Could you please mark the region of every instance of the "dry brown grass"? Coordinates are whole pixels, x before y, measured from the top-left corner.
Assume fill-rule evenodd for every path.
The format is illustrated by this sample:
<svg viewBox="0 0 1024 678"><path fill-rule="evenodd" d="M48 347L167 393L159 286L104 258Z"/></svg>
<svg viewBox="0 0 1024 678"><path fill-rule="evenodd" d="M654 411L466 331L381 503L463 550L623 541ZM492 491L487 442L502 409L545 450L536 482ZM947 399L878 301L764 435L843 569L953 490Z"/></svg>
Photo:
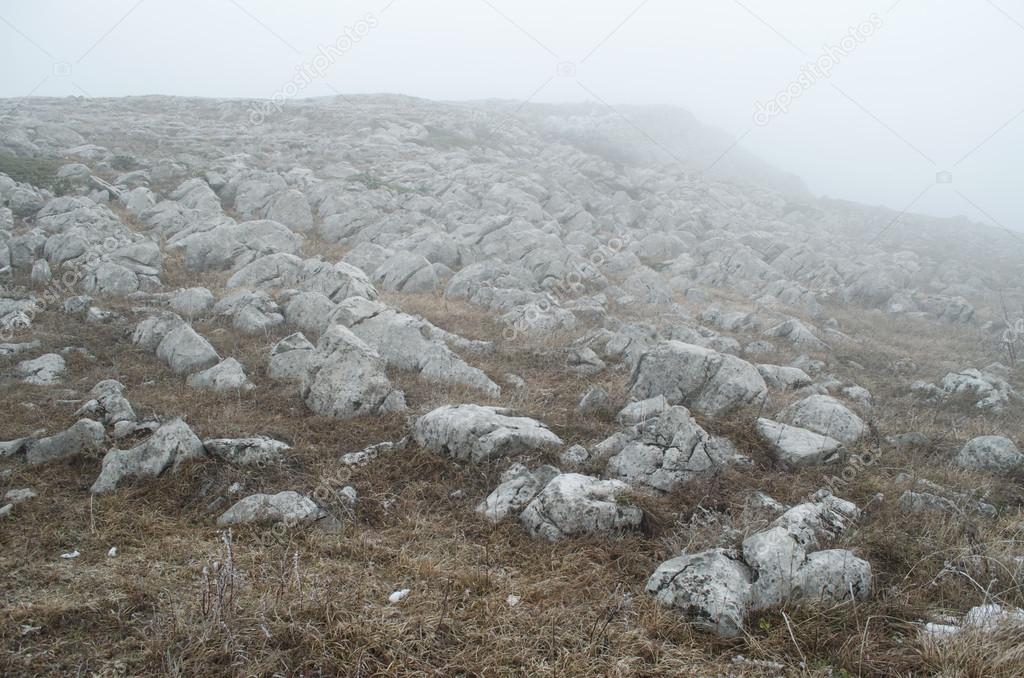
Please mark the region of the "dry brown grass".
<svg viewBox="0 0 1024 678"><path fill-rule="evenodd" d="M5 461L12 474L5 487L35 487L41 497L18 506L0 531L3 623L0 627L0 673L7 675L589 675L1014 676L1024 671L1019 638L995 636L934 647L918 642L919 625L941 611L958 614L985 601L1024 606L1021 573L1009 567L1024 545L1021 481L951 471L948 456L971 435L998 431L1022 441L1024 422L932 407L915 401L891 385L893 356L918 355L921 376L940 378L944 364L998 359L966 331L913 335L902 325L852 313L840 319L844 329L873 340L841 350L834 369L872 390L879 429L885 433L920 430L933 438L932 449L914 453L863 444L877 459L846 477L837 469L809 469L794 473L778 468L755 439L747 417L701 423L730 438L753 459L753 466L729 469L660 498L638 498L649 515L643 532L618 538L584 538L552 544L531 540L514 522L492 526L478 519L473 507L494 487L503 465L459 464L411 446L364 467L342 469L338 455L407 434L406 416L339 421L309 415L293 385L270 382L264 372L268 349L287 330L246 338L219 321L196 322L219 351L242 360L257 388L247 395L196 393L152 356L130 345L130 323L90 326L46 310L31 333L47 350L85 346L93 357L72 356L66 386L81 396L99 379L119 378L140 416L183 416L200 437L267 434L293 445L283 463L253 470L203 460L173 474L93 499L87 491L99 468L100 453L36 468ZM742 510L748 491L762 489L783 502L797 502L825 484L829 475L843 478L836 492L865 508L864 518L839 543L872 562L876 589L870 600L826 609L790 608L752 615L745 638L726 642L695 630L642 592L653 567L684 547L696 549L718 544L725 525L745 535L759 525ZM499 325L473 306L426 297L388 297L388 301L470 338L496 340L495 355L466 357L497 380L511 372L527 380L525 392L507 388L493 402L542 419L568 443L594 443L617 429L610 415L581 417L574 409L583 391L598 383L623 403L628 375L615 369L589 379L564 370L565 341L505 342ZM309 493L351 484L361 498L353 514L320 492L342 523L340 531L239 529L232 532L230 561L214 519L232 500L226 489L237 481L249 492L291 489ZM1000 518L905 516L896 506L900 470L958 487L976 487L1004 505ZM0 390L0 440L71 425L75 404L57 404L53 390L7 383ZM395 373L414 414L446 402L485 402L480 394L426 383L408 374ZM197 284L172 257L166 275L181 284ZM413 591L404 602L388 606L387 595L403 587ZM82 556L62 561L58 554L77 548ZM107 303L132 319L128 304ZM105 557L111 545L121 549L117 558Z"/></svg>

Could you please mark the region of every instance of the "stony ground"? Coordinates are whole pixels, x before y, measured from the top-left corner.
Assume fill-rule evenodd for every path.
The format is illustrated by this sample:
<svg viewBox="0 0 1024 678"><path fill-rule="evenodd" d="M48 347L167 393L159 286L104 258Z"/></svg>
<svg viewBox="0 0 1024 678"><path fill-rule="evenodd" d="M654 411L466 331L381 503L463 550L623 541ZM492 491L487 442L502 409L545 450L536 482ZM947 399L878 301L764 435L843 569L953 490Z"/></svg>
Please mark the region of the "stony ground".
<svg viewBox="0 0 1024 678"><path fill-rule="evenodd" d="M435 104L396 96L298 102L252 123L254 102L169 99L31 100L0 122L0 262L5 286L0 301L0 471L2 475L0 672L6 675L377 675L1016 676L1024 672L1024 455L1019 352L1024 346L1020 240L970 222L898 214L756 185L741 158L723 174L675 164L688 149L671 147L672 163L631 157L629 132L606 110Z"/></svg>

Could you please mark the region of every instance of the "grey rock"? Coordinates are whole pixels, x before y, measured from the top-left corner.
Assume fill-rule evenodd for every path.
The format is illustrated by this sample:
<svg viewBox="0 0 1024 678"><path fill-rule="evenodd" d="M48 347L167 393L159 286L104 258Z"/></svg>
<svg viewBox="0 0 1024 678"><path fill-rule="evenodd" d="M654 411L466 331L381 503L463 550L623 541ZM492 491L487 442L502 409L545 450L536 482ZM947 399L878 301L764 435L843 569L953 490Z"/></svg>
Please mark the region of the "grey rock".
<svg viewBox="0 0 1024 678"><path fill-rule="evenodd" d="M185 324L184 320L175 313L165 312L145 319L138 324L133 332L132 341L143 350L155 352L162 341L171 331Z"/></svg>
<svg viewBox="0 0 1024 678"><path fill-rule="evenodd" d="M267 370L268 376L273 379L290 380L301 380L305 373L308 362L316 347L301 333L294 333L277 342L272 348Z"/></svg>
<svg viewBox="0 0 1024 678"><path fill-rule="evenodd" d="M98 406L98 414L106 425L112 425L124 421L134 421L136 417L134 410L124 394L126 390L121 383L115 380L104 380L99 382L91 389L89 394L96 402Z"/></svg>
<svg viewBox="0 0 1024 678"><path fill-rule="evenodd" d="M409 293L423 293L432 291L438 287L439 283L435 270L429 261L421 255L405 251L401 251L396 253L377 268L371 276L371 281L385 290Z"/></svg>
<svg viewBox="0 0 1024 678"><path fill-rule="evenodd" d="M304 291L294 294L289 298L284 307L284 314L286 321L317 338L331 323L337 304L324 294L316 291Z"/></svg>
<svg viewBox="0 0 1024 678"><path fill-rule="evenodd" d="M191 388L218 392L231 391L249 391L256 387L249 380L242 365L235 358L228 358L213 366L200 372L189 375L185 383Z"/></svg>
<svg viewBox="0 0 1024 678"><path fill-rule="evenodd" d="M215 297L207 288L201 287L179 289L171 298L169 304L171 309L184 318L193 319L204 317L210 310L215 302Z"/></svg>
<svg viewBox="0 0 1024 678"><path fill-rule="evenodd" d="M954 463L961 468L998 473L1003 473L1024 467L1024 455L1019 450L1013 441L1003 436L976 436L962 447L954 459Z"/></svg>
<svg viewBox="0 0 1024 678"><path fill-rule="evenodd" d="M279 461L283 458L284 452L292 448L288 444L263 436L247 438L228 438L208 439L203 441L203 445L207 453L211 456L233 464L242 465L255 465Z"/></svg>
<svg viewBox="0 0 1024 678"><path fill-rule="evenodd" d="M682 404L701 414L717 417L727 415L742 407L762 404L767 394L767 386L755 367L739 358L695 345L674 341L660 343L642 355L633 372L629 386L631 395L642 400L663 394L670 404Z"/></svg>
<svg viewBox="0 0 1024 678"><path fill-rule="evenodd" d="M189 325L182 323L167 333L160 342L156 349L156 356L166 363L177 374L190 374L207 368L218 362L220 358L216 351L208 341L199 334Z"/></svg>
<svg viewBox="0 0 1024 678"><path fill-rule="evenodd" d="M358 297L352 297L339 304L331 320L343 325L381 354L390 367L417 371L420 377L427 381L466 386L480 390L492 397L500 396L500 387L480 370L466 363L439 338L436 329L424 320L394 310L381 303ZM444 339L451 339L451 334Z"/></svg>
<svg viewBox="0 0 1024 678"><path fill-rule="evenodd" d="M492 523L497 523L512 515L517 515L544 487L552 479L560 473L556 467L545 465L532 472L521 464L515 464L501 476L501 483L489 496L477 506L476 511Z"/></svg>
<svg viewBox="0 0 1024 678"><path fill-rule="evenodd" d="M455 405L437 408L416 420L413 429L413 437L418 444L433 451L456 459L483 462L530 452L556 449L564 443L541 423L531 418L509 416L504 411L497 408L474 405Z"/></svg>
<svg viewBox="0 0 1024 678"><path fill-rule="evenodd" d="M779 413L777 419L790 425L806 429L839 441L845 445L852 445L865 436L868 432L868 428L864 421L851 410L834 398L826 395L811 395L788 406Z"/></svg>
<svg viewBox="0 0 1024 678"><path fill-rule="evenodd" d="M97 449L103 444L105 437L103 425L96 421L89 419L81 419L68 429L52 436L28 441L25 446L27 463L31 465L38 465L79 455L87 451Z"/></svg>
<svg viewBox="0 0 1024 678"><path fill-rule="evenodd" d="M319 508L312 499L293 491L284 491L276 494L257 494L249 496L236 503L217 519L217 526L225 526L243 524L266 524L281 523L289 526L312 523L327 516L326 512Z"/></svg>
<svg viewBox="0 0 1024 678"><path fill-rule="evenodd" d="M777 460L791 467L811 466L831 463L840 459L842 444L837 440L797 427L779 423L765 418L758 418L756 426L757 434L769 447Z"/></svg>
<svg viewBox="0 0 1024 678"><path fill-rule="evenodd" d="M711 631L723 637L735 637L742 633L746 616L751 604L752 573L737 551L725 549L714 549L704 552L676 557L662 563L647 581L646 589L661 604L676 610L697 627Z"/></svg>
<svg viewBox="0 0 1024 678"><path fill-rule="evenodd" d="M202 443L187 425L178 417L160 426L153 435L129 450L111 449L104 457L100 474L90 489L91 493L98 494L112 491L125 480L132 478L156 477L168 469L178 470L183 462L204 456L204 449Z"/></svg>
<svg viewBox="0 0 1024 678"><path fill-rule="evenodd" d="M657 418L671 406L663 395L659 395L654 397L643 400L630 403L623 408L616 416L616 421L622 424L630 425L639 423L651 418Z"/></svg>
<svg viewBox="0 0 1024 678"><path fill-rule="evenodd" d="M568 537L639 529L644 513L640 508L625 503L628 487L625 483L614 480L603 480L580 474L568 473L558 475L545 485L543 489L526 507L520 515L520 521L531 535L553 541Z"/></svg>
<svg viewBox="0 0 1024 678"><path fill-rule="evenodd" d="M682 483L707 474L727 464L744 461L728 441L710 435L696 423L687 409L681 406L672 406L655 418L648 419L599 443L594 450L601 456L614 455L607 461L606 474L627 482L660 492L670 492Z"/></svg>
<svg viewBox="0 0 1024 678"><path fill-rule="evenodd" d="M58 354L49 353L34 359L19 362L15 368L16 375L25 383L36 385L52 385L60 383L66 369L65 359Z"/></svg>
<svg viewBox="0 0 1024 678"><path fill-rule="evenodd" d="M385 373L385 363L382 356L342 325L332 325L321 337L307 364L303 378L301 395L309 408L315 413L344 419L362 415L404 411L405 407L404 394L392 386Z"/></svg>
<svg viewBox="0 0 1024 678"><path fill-rule="evenodd" d="M796 367L761 364L755 365L769 388L782 391L793 390L809 386L813 383L813 379L802 370Z"/></svg>
<svg viewBox="0 0 1024 678"><path fill-rule="evenodd" d="M611 404L610 397L605 389L599 386L593 386L582 397L577 407L577 411L583 414L599 413L610 408Z"/></svg>

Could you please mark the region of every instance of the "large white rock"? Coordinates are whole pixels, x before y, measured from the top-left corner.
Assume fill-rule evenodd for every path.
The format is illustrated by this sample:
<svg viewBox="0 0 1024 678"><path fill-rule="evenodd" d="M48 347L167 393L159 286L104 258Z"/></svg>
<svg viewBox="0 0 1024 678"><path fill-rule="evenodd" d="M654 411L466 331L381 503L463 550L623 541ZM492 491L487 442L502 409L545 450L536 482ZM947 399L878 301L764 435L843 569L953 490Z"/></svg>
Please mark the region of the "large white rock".
<svg viewBox="0 0 1024 678"><path fill-rule="evenodd" d="M773 338L783 338L787 340L794 346L802 350L822 353L830 351L830 347L816 336L808 326L798 319L790 319L765 331L762 336Z"/></svg>
<svg viewBox="0 0 1024 678"><path fill-rule="evenodd" d="M491 522L498 523L510 515L517 514L541 491L548 482L560 473L559 469L548 465L543 466L532 472L518 462L501 476L501 482L490 495L477 506L476 511Z"/></svg>
<svg viewBox="0 0 1024 678"><path fill-rule="evenodd" d="M796 367L765 364L757 364L756 367L764 379L768 387L780 391L796 389L810 386L814 380L801 369Z"/></svg>
<svg viewBox="0 0 1024 678"><path fill-rule="evenodd" d="M160 426L153 435L129 450L111 449L104 457L100 474L89 491L96 494L112 491L125 479L158 476L169 468L177 470L183 462L204 456L204 445L183 420L177 418Z"/></svg>
<svg viewBox="0 0 1024 678"><path fill-rule="evenodd" d="M265 436L259 436L248 438L228 438L208 439L203 441L203 445L207 453L211 456L233 464L244 465L250 465L273 462L281 459L285 451L292 448L285 443Z"/></svg>
<svg viewBox="0 0 1024 678"><path fill-rule="evenodd" d="M840 456L842 445L839 441L801 428L783 424L764 418L758 418L756 428L760 437L770 448L776 459L789 466L796 467L826 464L836 461Z"/></svg>
<svg viewBox="0 0 1024 678"><path fill-rule="evenodd" d="M374 243L366 242L362 242L344 255L343 261L360 269L369 275L375 271L391 257L394 255L394 251L390 249Z"/></svg>
<svg viewBox="0 0 1024 678"><path fill-rule="evenodd" d="M98 382L89 392L92 399L80 408L79 413L83 414L88 413L100 417L105 424L112 425L125 421L135 421L136 417L134 410L125 396L125 386L116 380L109 379Z"/></svg>
<svg viewBox="0 0 1024 678"><path fill-rule="evenodd" d="M312 336L317 337L330 326L337 304L326 295L317 291L302 291L292 295L284 305L284 314L286 321Z"/></svg>
<svg viewBox="0 0 1024 678"><path fill-rule="evenodd" d="M752 592L752 605L756 610L792 601L837 602L849 597L864 598L870 591L870 564L846 551L831 552L824 556L810 558L820 547L839 536L859 515L859 510L851 503L824 493L819 493L814 500L793 507L774 521L769 528L747 538L743 543L743 557L755 573Z"/></svg>
<svg viewBox="0 0 1024 678"><path fill-rule="evenodd" d="M303 260L293 254L280 252L259 257L235 272L227 281L226 288L268 289L290 287L296 284Z"/></svg>
<svg viewBox="0 0 1024 678"><path fill-rule="evenodd" d="M640 526L643 516L642 509L623 503L629 488L625 483L614 480L603 480L580 474L568 473L555 476L526 507L520 515L520 521L532 536L545 538L551 541L573 536L635 529Z"/></svg>
<svg viewBox="0 0 1024 678"><path fill-rule="evenodd" d="M16 375L25 383L36 385L52 385L60 383L66 368L65 359L58 354L50 354L43 355L34 359L19 362L15 368Z"/></svg>
<svg viewBox="0 0 1024 678"><path fill-rule="evenodd" d="M697 424L687 409L681 406L673 406L658 416L644 421L599 443L595 449L600 457L611 455L605 473L615 478L662 492L670 492L682 483L711 472L726 464L742 460L733 446L723 439L713 437Z"/></svg>
<svg viewBox="0 0 1024 678"><path fill-rule="evenodd" d="M98 448L103 443L105 436L103 425L96 421L89 419L81 419L69 428L52 436L28 441L25 446L27 464L36 465L77 455L85 451Z"/></svg>
<svg viewBox="0 0 1024 678"><path fill-rule="evenodd" d="M530 418L509 416L501 409L476 405L465 404L440 407L420 417L414 424L413 435L416 442L423 447L456 459L482 462L529 452L557 449L563 444L562 440L539 422Z"/></svg>
<svg viewBox="0 0 1024 678"><path fill-rule="evenodd" d="M954 459L956 465L966 469L988 471L996 473L1003 473L1024 467L1024 456L1011 439L1001 436L979 436L968 441L958 453Z"/></svg>
<svg viewBox="0 0 1024 678"><path fill-rule="evenodd" d="M275 494L255 494L241 500L232 506L217 519L217 526L224 526L240 524L257 524L280 523L288 525L311 523L323 518L327 515L313 500L294 491L286 491Z"/></svg>
<svg viewBox="0 0 1024 678"><path fill-rule="evenodd" d="M282 339L272 347L266 374L272 379L291 380L301 380L305 373L308 362L315 348L300 331Z"/></svg>
<svg viewBox="0 0 1024 678"><path fill-rule="evenodd" d="M372 274L371 281L385 290L409 293L423 293L432 291L438 286L439 282L431 262L421 255L406 251L399 251L382 263Z"/></svg>
<svg viewBox="0 0 1024 678"><path fill-rule="evenodd" d="M304 233L311 231L314 227L314 221L312 211L306 198L302 192L296 189L288 189L271 197L265 209L266 218L282 223L295 232Z"/></svg>
<svg viewBox="0 0 1024 678"><path fill-rule="evenodd" d="M190 388L219 392L230 391L245 391L252 390L255 386L249 380L242 365L235 358L227 358L212 367L188 376L186 383Z"/></svg>
<svg viewBox="0 0 1024 678"><path fill-rule="evenodd" d="M724 549L715 549L691 555L682 555L664 562L653 573L646 586L647 592L653 594L658 602L679 611L684 617L700 628L712 631L723 637L734 637L742 633L745 617L751 604L751 571L736 551Z"/></svg>
<svg viewBox="0 0 1024 678"><path fill-rule="evenodd" d="M279 223L271 220L258 220L234 224L223 224L211 230L192 234L180 240L178 244L184 248L186 267L194 271L237 269L246 265L263 255L279 252L294 254L300 247L303 238Z"/></svg>
<svg viewBox="0 0 1024 678"><path fill-rule="evenodd" d="M308 407L317 414L342 418L401 411L405 409L404 394L392 386L385 373L385 362L379 354L345 327L333 324L321 337L306 366L301 394Z"/></svg>
<svg viewBox="0 0 1024 678"><path fill-rule="evenodd" d="M182 323L166 334L160 342L156 349L156 356L169 365L174 372L180 374L190 374L204 369L211 366L219 361L219 356L211 344L189 325Z"/></svg>
<svg viewBox="0 0 1024 678"><path fill-rule="evenodd" d="M215 302L215 298L211 291L204 287L193 287L178 290L171 298L169 304L171 309L178 314L188 319L199 318L207 314Z"/></svg>
<svg viewBox="0 0 1024 678"><path fill-rule="evenodd" d="M264 334L270 329L284 323L284 318L277 304L263 291L252 292L244 290L240 290L230 294L222 299L215 305L213 310L215 314L231 318L233 327L247 334Z"/></svg>
<svg viewBox="0 0 1024 678"><path fill-rule="evenodd" d="M663 563L651 577L646 588L661 603L675 609L696 625L726 637L734 637L742 632L744 619L749 612L788 603L831 605L852 598L865 599L871 590L871 565L845 549L819 550L821 546L839 536L860 514L855 505L823 491L816 494L811 501L795 506L781 515L769 526L744 540L741 554L732 550L715 549L692 555L684 554Z"/></svg>
<svg viewBox="0 0 1024 678"><path fill-rule="evenodd" d="M298 274L299 279L298 288L303 291L318 292L337 302L353 296L357 296L372 300L377 298L378 293L363 271L349 264L343 262L331 263L315 258L306 260Z"/></svg>
<svg viewBox="0 0 1024 678"><path fill-rule="evenodd" d="M767 387L762 377L753 365L735 356L720 353L700 346L674 341L666 341L653 347L642 355L634 369L629 387L631 395L642 400L663 394L671 404L681 404L700 414L716 417L726 415L746 406L762 404L767 394Z"/></svg>
<svg viewBox="0 0 1024 678"><path fill-rule="evenodd" d="M162 341L171 331L186 323L177 313L164 312L142 320L136 327L132 336L132 341L142 349L151 352L155 352Z"/></svg>
<svg viewBox="0 0 1024 678"><path fill-rule="evenodd" d="M777 419L790 425L806 429L837 440L846 445L852 445L868 433L868 428L864 421L851 410L831 396L816 394L807 397L788 406L779 413Z"/></svg>

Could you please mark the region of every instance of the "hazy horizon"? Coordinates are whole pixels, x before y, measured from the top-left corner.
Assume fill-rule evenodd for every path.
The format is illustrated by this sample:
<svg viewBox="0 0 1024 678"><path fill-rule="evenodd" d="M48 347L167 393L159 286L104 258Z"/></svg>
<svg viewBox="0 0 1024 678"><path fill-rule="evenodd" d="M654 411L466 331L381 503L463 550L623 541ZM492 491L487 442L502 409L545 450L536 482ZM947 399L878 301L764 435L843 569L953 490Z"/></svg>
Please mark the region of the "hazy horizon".
<svg viewBox="0 0 1024 678"><path fill-rule="evenodd" d="M424 7L405 0L348 3L298 2L285 7L263 0L163 3L156 0L130 0L93 8L52 1L0 8L0 57L19 66L0 75L0 97L77 95L95 97L147 95L293 99L359 93L391 93L447 101L498 99L541 103L666 104L686 109L704 124L722 129L763 160L802 178L814 194L939 216L959 216L1024 231L1024 206L1013 194L1024 175L1012 152L1024 145L1024 92L1013 92L1013 63L1024 63L1024 2L980 0L936 8L918 0L846 3L843 7L824 7L805 2L782 8L763 1L727 2L711 7L655 0L548 5L537 1L449 0Z"/></svg>

